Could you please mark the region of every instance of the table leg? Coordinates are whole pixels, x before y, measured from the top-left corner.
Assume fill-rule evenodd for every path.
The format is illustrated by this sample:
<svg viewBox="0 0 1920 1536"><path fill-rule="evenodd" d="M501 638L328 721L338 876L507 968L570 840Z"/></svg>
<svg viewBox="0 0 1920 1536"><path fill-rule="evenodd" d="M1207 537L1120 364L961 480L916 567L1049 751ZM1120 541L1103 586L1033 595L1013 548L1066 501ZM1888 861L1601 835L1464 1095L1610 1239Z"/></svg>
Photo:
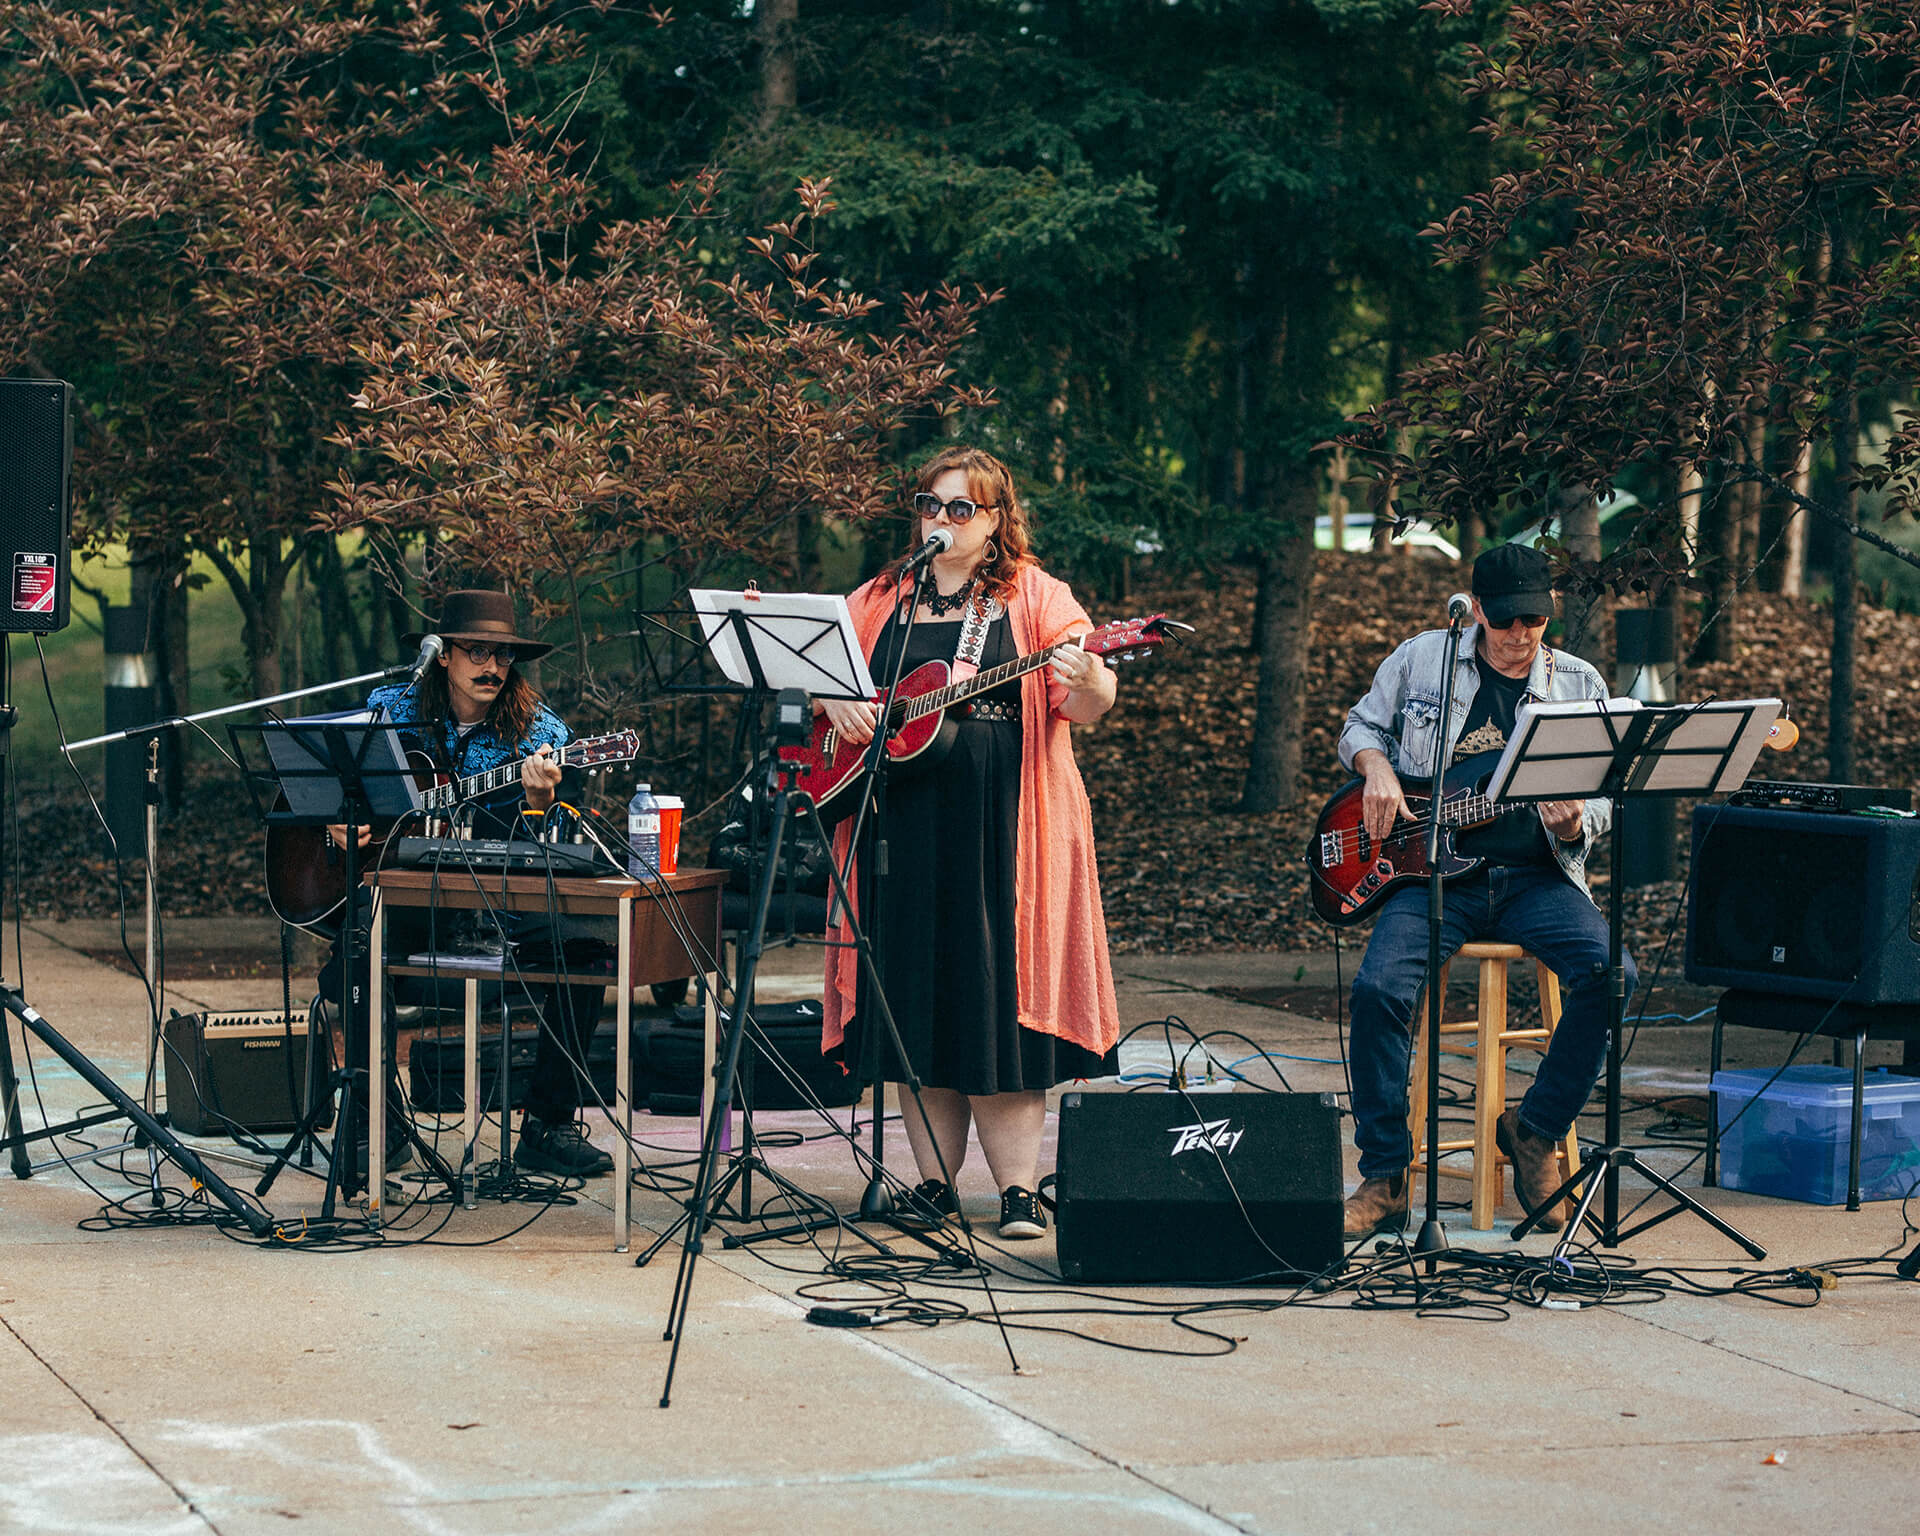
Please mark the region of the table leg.
<svg viewBox="0 0 1920 1536"><path fill-rule="evenodd" d="M631 1076L632 931L633 901L630 896L621 896L618 907L616 1037L616 1067L614 1121L618 1143L615 1160L614 1229L616 1252L627 1253L630 1243L631 1145L632 1131Z"/></svg>
<svg viewBox="0 0 1920 1536"><path fill-rule="evenodd" d="M478 1054L479 980L470 976L464 983L464 1024L463 1047L464 1089L463 1140L464 1146L461 1173L461 1199L464 1209L474 1209L476 1205L478 1142L482 1120L479 1083Z"/></svg>
<svg viewBox="0 0 1920 1536"><path fill-rule="evenodd" d="M362 1105L368 1137L368 1158L366 1184L369 1224L376 1229L382 1224L385 1164L384 1041L384 903L377 887L372 896L369 935L369 1081ZM336 1132L336 1156L341 1155L342 1137ZM345 1147L345 1155L351 1157L355 1149L349 1140Z"/></svg>

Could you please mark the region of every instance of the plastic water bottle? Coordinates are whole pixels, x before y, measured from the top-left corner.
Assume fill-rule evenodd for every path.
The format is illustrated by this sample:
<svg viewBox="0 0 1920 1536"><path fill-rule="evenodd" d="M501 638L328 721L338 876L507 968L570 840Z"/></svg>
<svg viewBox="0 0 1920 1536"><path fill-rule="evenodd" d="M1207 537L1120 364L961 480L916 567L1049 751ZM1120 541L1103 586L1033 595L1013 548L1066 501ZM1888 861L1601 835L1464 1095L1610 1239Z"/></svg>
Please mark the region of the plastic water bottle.
<svg viewBox="0 0 1920 1536"><path fill-rule="evenodd" d="M628 824L629 846L627 865L630 876L641 879L657 878L660 852L660 808L648 782L640 782L628 806Z"/></svg>

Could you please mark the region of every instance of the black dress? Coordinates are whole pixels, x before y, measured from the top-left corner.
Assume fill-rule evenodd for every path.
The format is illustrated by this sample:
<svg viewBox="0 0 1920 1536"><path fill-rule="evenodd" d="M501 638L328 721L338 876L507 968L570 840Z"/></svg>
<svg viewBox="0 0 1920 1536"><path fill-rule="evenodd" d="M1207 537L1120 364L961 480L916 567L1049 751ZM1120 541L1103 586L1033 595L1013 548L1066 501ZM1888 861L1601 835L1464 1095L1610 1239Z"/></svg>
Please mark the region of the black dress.
<svg viewBox="0 0 1920 1536"><path fill-rule="evenodd" d="M1045 1089L1066 1080L1112 1073L1112 1063L1068 1041L1020 1026L1018 1021L1015 874L1023 730L1020 719L1022 679L980 695L976 701L1010 710L1010 719L970 719L957 710L958 740L937 767L892 775L885 791L889 870L878 895L878 963L890 1009L921 1084L973 1095ZM902 676L929 660L953 661L961 622L921 619L914 625ZM842 1057L856 1076L862 1075L870 999L863 974ZM1004 614L990 624L979 667L982 672L1018 658L1009 620ZM877 683L889 678L898 631L887 627L870 662ZM905 1077L877 1014L871 1020L881 1033L881 1076L892 1082Z"/></svg>

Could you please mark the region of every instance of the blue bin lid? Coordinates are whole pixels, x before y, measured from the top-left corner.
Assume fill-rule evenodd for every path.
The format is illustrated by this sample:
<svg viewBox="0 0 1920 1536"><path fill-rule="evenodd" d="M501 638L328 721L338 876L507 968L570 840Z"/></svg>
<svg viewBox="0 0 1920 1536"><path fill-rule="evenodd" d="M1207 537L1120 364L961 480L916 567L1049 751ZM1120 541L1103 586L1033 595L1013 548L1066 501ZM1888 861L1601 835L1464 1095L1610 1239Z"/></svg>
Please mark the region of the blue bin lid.
<svg viewBox="0 0 1920 1536"><path fill-rule="evenodd" d="M1751 1097L1760 1092L1765 1099L1812 1106L1851 1109L1853 1075L1850 1069L1826 1064L1793 1065L1775 1075L1773 1068L1723 1070L1712 1075L1711 1091L1734 1097ZM1866 1104L1887 1104L1920 1098L1920 1079L1869 1070L1865 1078L1863 1098Z"/></svg>

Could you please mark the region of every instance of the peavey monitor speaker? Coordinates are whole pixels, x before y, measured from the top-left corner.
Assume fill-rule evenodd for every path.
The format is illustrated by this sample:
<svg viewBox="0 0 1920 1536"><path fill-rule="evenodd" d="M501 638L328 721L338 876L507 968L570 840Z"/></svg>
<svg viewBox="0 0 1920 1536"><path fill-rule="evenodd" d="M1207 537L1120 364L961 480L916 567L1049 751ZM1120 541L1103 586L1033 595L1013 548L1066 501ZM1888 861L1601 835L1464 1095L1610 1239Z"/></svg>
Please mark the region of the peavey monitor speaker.
<svg viewBox="0 0 1920 1536"><path fill-rule="evenodd" d="M164 1031L164 1078L170 1126L188 1135L220 1135L238 1127L253 1133L289 1129L300 1121L300 1105L307 1090L309 1022L301 1016L286 1025L277 1013L173 1013Z"/></svg>
<svg viewBox="0 0 1920 1536"><path fill-rule="evenodd" d="M1702 805L1694 812L1692 882L1689 900L1686 976L1692 982L1770 993L1820 997L1867 1005L1920 1003L1920 820L1771 808Z"/></svg>
<svg viewBox="0 0 1920 1536"><path fill-rule="evenodd" d="M1064 1277L1087 1282L1253 1282L1301 1279L1334 1270L1343 1258L1340 1114L1332 1095L1247 1093L1190 1095L1153 1093L1069 1093L1061 1099L1056 1186L1058 1255Z"/></svg>
<svg viewBox="0 0 1920 1536"><path fill-rule="evenodd" d="M71 511L71 387L64 382L29 379L0 379L0 537L4 537L9 599L0 610L0 632L46 634L62 629L69 623Z"/></svg>

